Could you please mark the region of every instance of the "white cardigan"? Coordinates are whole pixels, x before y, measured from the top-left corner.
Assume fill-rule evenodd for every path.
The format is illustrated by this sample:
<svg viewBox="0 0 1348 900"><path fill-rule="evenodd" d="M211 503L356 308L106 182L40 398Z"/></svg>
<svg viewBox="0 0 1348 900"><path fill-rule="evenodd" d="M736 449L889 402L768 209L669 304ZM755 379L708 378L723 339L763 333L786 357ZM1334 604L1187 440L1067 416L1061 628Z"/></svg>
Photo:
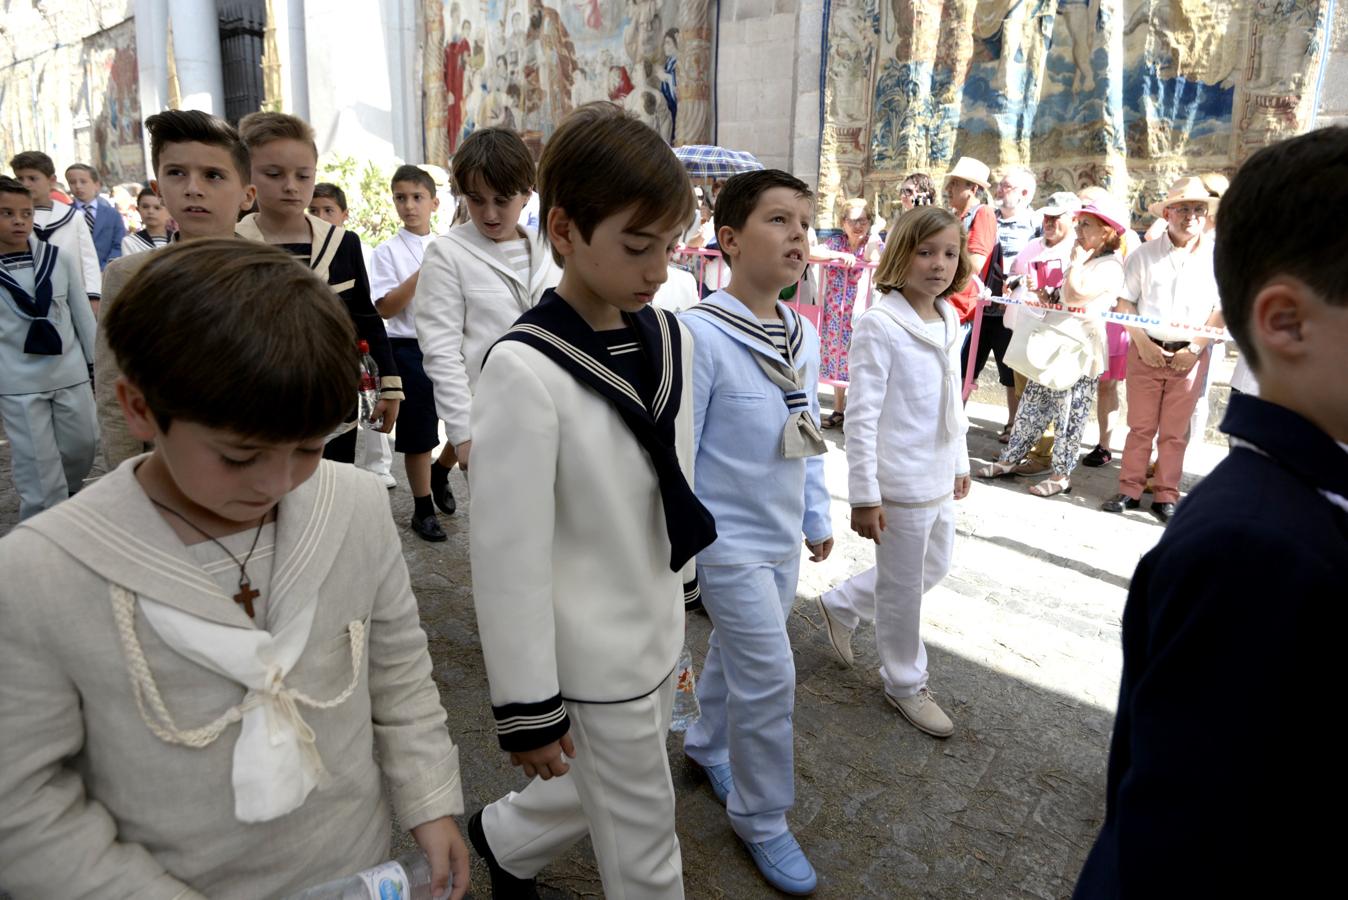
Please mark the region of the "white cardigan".
<svg viewBox="0 0 1348 900"><path fill-rule="evenodd" d="M530 239L530 275L526 285L497 244L483 236L471 222L458 226L426 247L414 300L416 329L426 374L433 383L436 408L451 443L457 445L469 440L472 394L488 350L522 313L536 305L545 290L558 284L561 272L552 259L550 248L534 233L520 229L522 235Z"/></svg>
<svg viewBox="0 0 1348 900"><path fill-rule="evenodd" d="M852 506L873 506L882 502L924 504L951 496L956 475L968 474L970 467L966 440L967 422L960 408L958 393L954 397L956 435L947 438L942 429L942 383L952 367L956 374L960 369L960 345L957 317L947 300L937 300L937 308L946 323L946 342L939 344L927 334L921 318L900 292L874 293L871 306L856 323L849 351L850 381L844 427L849 471L849 501ZM887 313L892 312L910 326L904 328Z"/></svg>
<svg viewBox="0 0 1348 900"><path fill-rule="evenodd" d="M670 545L656 473L649 457L611 403L535 348L510 340L494 347L477 385L472 418L473 463L469 471L473 596L499 736L530 730L527 722L505 719L500 707L526 707L536 710L534 725L560 713L559 699L607 703L642 696L659 686L673 669L684 640L684 584L694 579L693 559L679 572L670 571ZM676 449L685 476L692 484L692 336L680 323L682 388L676 420Z"/></svg>

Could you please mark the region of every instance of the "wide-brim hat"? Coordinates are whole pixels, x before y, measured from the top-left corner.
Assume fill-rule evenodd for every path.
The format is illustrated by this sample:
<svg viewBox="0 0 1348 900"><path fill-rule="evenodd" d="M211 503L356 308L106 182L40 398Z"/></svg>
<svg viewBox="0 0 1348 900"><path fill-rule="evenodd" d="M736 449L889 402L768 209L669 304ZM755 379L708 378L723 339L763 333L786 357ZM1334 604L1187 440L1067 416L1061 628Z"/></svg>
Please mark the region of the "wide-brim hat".
<svg viewBox="0 0 1348 900"><path fill-rule="evenodd" d="M1207 204L1209 216L1215 213L1219 204L1219 198L1212 196L1200 178L1195 176L1185 176L1174 182L1170 187L1165 198L1150 205L1147 211L1159 218L1164 217L1166 209L1172 205L1191 202L1203 202Z"/></svg>
<svg viewBox="0 0 1348 900"><path fill-rule="evenodd" d="M990 186L990 168L979 160L969 157L960 157L953 168L945 175L945 179L958 178L978 185L987 190Z"/></svg>
<svg viewBox="0 0 1348 900"><path fill-rule="evenodd" d="M1099 219L1114 230L1118 235L1122 235L1129 227L1129 213L1122 203L1111 197L1100 197L1095 200L1082 206L1077 213L1078 219L1083 215L1091 215Z"/></svg>
<svg viewBox="0 0 1348 900"><path fill-rule="evenodd" d="M1046 205L1035 212L1038 216L1060 216L1067 214L1075 214L1082 208L1081 199L1075 194L1068 191L1060 191L1050 195Z"/></svg>

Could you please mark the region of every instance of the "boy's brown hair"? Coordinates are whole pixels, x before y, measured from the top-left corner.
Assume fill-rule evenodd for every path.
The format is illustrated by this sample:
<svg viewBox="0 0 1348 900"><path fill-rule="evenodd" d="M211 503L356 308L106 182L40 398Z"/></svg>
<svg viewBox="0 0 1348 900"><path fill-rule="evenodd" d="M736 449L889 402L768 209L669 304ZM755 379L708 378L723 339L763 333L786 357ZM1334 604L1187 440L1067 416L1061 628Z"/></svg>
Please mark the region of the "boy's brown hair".
<svg viewBox="0 0 1348 900"><path fill-rule="evenodd" d="M718 196L712 220L718 234L721 228L728 227L735 231L743 229L764 193L774 188L783 187L796 192L797 196L808 200L813 197L813 193L804 182L787 172L775 169L766 169L734 175L725 182ZM728 255L722 253L723 262L729 267L733 264Z"/></svg>
<svg viewBox="0 0 1348 900"><path fill-rule="evenodd" d="M313 199L324 198L332 200L343 213L348 212L347 198L344 191L338 186L329 182L320 182L315 185L313 193Z"/></svg>
<svg viewBox="0 0 1348 900"><path fill-rule="evenodd" d="M304 441L330 433L354 408L359 366L356 336L349 315L329 287L285 252L264 244L227 239L203 239L175 245L155 253L118 297L101 324L122 373L141 390L161 429L167 431L174 420L183 420L270 442Z"/></svg>
<svg viewBox="0 0 1348 900"><path fill-rule="evenodd" d="M435 182L430 174L418 166L410 164L404 164L397 168L390 180L390 190L394 189L397 183L402 182L415 184L425 189L431 198L437 197L437 190ZM532 177L532 161L530 161L530 169Z"/></svg>
<svg viewBox="0 0 1348 900"><path fill-rule="evenodd" d="M534 186L536 173L535 165L527 147L517 133L507 128L492 127L475 130L455 152L451 163L454 186L460 195L470 190L474 175L479 175L487 188L507 197L530 192Z"/></svg>
<svg viewBox="0 0 1348 900"><path fill-rule="evenodd" d="M634 206L633 218L624 227L635 230L658 222L686 226L693 221L695 200L686 170L658 133L611 102L598 101L578 108L565 119L545 147L538 169L541 230L546 237L550 208L561 207L576 224L582 238L588 243L599 223L613 214ZM563 257L553 248L554 261L563 265Z"/></svg>
<svg viewBox="0 0 1348 900"><path fill-rule="evenodd" d="M56 173L52 159L46 154L40 151L24 151L15 155L9 162L11 170L16 173L21 170L34 170L38 171L48 178L54 178Z"/></svg>
<svg viewBox="0 0 1348 900"><path fill-rule="evenodd" d="M1262 364L1252 340L1251 319L1255 298L1274 277L1287 274L1301 281L1332 306L1348 306L1348 230L1344 230L1340 216L1348 201L1348 126L1330 126L1262 148L1243 163L1221 200L1214 246L1214 269L1225 324L1253 370L1258 372Z"/></svg>
<svg viewBox="0 0 1348 900"><path fill-rule="evenodd" d="M68 179L70 171L82 171L88 174L91 179L97 184L101 184L101 178L97 169L90 165L82 163L76 163L68 166L64 173Z"/></svg>
<svg viewBox="0 0 1348 900"><path fill-rule="evenodd" d="M950 285L938 296L947 297L962 290L966 285L973 270L967 250L967 237L964 233L959 219L946 209L934 206L923 206L903 214L889 235L875 277L875 284L882 293L902 290L913 257L919 245L933 236L951 227L959 234L960 248L956 271Z"/></svg>
<svg viewBox="0 0 1348 900"><path fill-rule="evenodd" d="M8 176L0 176L0 194L19 194L32 199L31 191L21 182Z"/></svg>
<svg viewBox="0 0 1348 900"><path fill-rule="evenodd" d="M239 124L239 133L250 151L278 140L289 139L296 140L307 144L313 152L316 161L318 154L314 129L305 121L295 116L277 112L254 112L243 117Z"/></svg>
<svg viewBox="0 0 1348 900"><path fill-rule="evenodd" d="M198 110L168 110L146 117L144 124L151 137L150 145L152 170L157 178L160 156L165 145L172 143L199 143L227 150L243 185L252 184L249 150L237 130L224 119Z"/></svg>

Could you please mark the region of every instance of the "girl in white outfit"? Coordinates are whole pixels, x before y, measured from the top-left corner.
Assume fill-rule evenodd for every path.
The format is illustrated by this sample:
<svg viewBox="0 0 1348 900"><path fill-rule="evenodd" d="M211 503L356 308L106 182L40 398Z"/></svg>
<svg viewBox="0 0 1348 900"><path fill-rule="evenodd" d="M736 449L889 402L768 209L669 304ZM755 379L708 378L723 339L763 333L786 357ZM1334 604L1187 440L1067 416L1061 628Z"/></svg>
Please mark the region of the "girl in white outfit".
<svg viewBox="0 0 1348 900"><path fill-rule="evenodd" d="M932 700L927 688L926 650L919 636L921 597L948 573L954 534L954 503L969 491L969 461L965 436L969 425L962 408L960 385L960 333L957 313L946 298L966 285L971 269L960 221L943 208L927 207L904 214L890 237L875 277L876 291L871 307L858 321L853 334L849 360L851 380L845 428L852 530L876 542L876 566L821 597L819 602L833 647L845 664L852 665L851 633L860 620L874 621L886 699L920 730L941 738L953 734L953 723Z"/></svg>

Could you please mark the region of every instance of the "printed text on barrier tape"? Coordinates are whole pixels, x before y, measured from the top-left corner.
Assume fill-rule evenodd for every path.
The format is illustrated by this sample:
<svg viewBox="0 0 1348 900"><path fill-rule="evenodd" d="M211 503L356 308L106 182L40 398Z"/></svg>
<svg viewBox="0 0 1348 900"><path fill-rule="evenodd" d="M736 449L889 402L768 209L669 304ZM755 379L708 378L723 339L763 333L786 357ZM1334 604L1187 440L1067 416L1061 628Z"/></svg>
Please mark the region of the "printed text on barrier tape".
<svg viewBox="0 0 1348 900"><path fill-rule="evenodd" d="M1222 328L1204 325L1193 325L1176 322L1166 322L1159 318L1109 311L1094 313L1070 309L1065 306L1036 303L1005 296L989 296L981 299L1009 306L1013 305L1064 313L1083 318L1099 319L1124 325L1142 328L1162 328L1168 331L1178 331L1223 341L1233 340L1229 332Z"/></svg>

